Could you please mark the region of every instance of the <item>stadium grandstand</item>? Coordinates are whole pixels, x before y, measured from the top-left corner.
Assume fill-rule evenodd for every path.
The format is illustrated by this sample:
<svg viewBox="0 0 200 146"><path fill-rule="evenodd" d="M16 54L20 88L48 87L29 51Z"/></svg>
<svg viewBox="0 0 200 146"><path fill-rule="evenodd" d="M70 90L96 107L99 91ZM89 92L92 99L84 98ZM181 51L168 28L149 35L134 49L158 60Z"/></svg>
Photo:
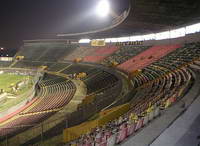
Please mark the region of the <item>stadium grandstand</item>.
<svg viewBox="0 0 200 146"><path fill-rule="evenodd" d="M85 25L76 23L80 29L71 29L46 36L23 41L19 49L9 52L7 48L0 47L0 146L113 146L117 145L124 146L194 146L200 144L199 134L200 112L199 108L200 104L200 9L200 1L172 0L123 0L127 3L118 0L98 0L94 14L102 21L109 18L109 22L101 26L92 26L87 29L81 29ZM114 7L118 3L125 8ZM90 22L95 21L91 17Z"/></svg>

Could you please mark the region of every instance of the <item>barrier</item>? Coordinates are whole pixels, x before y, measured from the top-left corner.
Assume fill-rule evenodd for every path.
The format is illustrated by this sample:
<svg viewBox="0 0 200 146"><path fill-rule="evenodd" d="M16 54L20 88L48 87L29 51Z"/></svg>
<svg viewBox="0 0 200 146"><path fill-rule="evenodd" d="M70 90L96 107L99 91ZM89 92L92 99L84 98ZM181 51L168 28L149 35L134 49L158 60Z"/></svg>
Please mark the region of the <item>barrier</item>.
<svg viewBox="0 0 200 146"><path fill-rule="evenodd" d="M122 119L122 115L117 121L116 126L119 126L119 131L111 133L111 131L109 130L105 132L100 130L99 133L97 130L96 136L94 142L93 139L89 136L83 141L78 144L78 146L113 146L116 144L118 144L125 140L127 137L131 135L138 130L144 126L148 124L148 122L152 120L160 114L160 108L156 102L151 102L154 103L153 107L151 103L147 104L145 104L144 109L144 111L146 107L148 109L144 112L142 114L143 117L138 118L138 116L134 113L130 112L127 120L127 116L124 116ZM105 118L107 120L111 120L106 116L111 116L115 114L116 111L120 112L124 111L127 107L130 107L128 105L124 105L122 106L117 107L107 110L104 111L98 114L101 116L95 121L99 121L95 123L100 124L102 121L101 122L102 118L104 122ZM176 93L169 98L167 98L163 99L164 106L168 105L168 108L171 104L171 103L175 102L175 98ZM116 127L113 129L117 130L118 128Z"/></svg>
<svg viewBox="0 0 200 146"><path fill-rule="evenodd" d="M109 122L110 121L115 119L119 117L125 113L128 112L129 108L130 110L130 104L123 104L125 105L118 106L109 110L106 110L100 113L101 116L99 120L98 119L98 124L101 125L103 125Z"/></svg>

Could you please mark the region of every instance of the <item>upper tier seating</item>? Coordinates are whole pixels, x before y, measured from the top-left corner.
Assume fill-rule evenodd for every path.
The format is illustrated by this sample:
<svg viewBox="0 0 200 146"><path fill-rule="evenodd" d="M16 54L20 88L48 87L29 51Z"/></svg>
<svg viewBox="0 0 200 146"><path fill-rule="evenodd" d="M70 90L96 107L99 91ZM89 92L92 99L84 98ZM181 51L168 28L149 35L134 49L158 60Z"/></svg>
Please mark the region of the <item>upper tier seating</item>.
<svg viewBox="0 0 200 146"><path fill-rule="evenodd" d="M86 62L91 62L96 63L101 61L108 56L112 54L119 49L117 48L119 47L113 46L105 46L107 47L103 47L98 49L92 53L85 57L84 57L83 61Z"/></svg>
<svg viewBox="0 0 200 146"><path fill-rule="evenodd" d="M20 60L22 61L18 61L14 64L15 65L11 67L16 68L36 68L36 69L40 67L41 66L47 66L47 70L53 72L57 72L65 68L71 64L72 63L62 63L50 62L40 61Z"/></svg>
<svg viewBox="0 0 200 146"><path fill-rule="evenodd" d="M56 63L50 66L46 65L48 66L48 71L57 72L69 66L71 64L69 63Z"/></svg>
<svg viewBox="0 0 200 146"><path fill-rule="evenodd" d="M179 45L164 45L162 46L156 46L152 47L149 49L143 52L122 64L118 65L118 68L128 72L131 72L136 70L141 69L145 67L158 60L169 53L175 50L176 49L182 47Z"/></svg>
<svg viewBox="0 0 200 146"><path fill-rule="evenodd" d="M72 61L77 58L84 58L84 57L89 55L93 53L93 52L99 48L100 47L89 47L80 46L80 47L75 48L77 49L73 49L73 51L69 54L66 55L64 59L64 60L68 60Z"/></svg>
<svg viewBox="0 0 200 146"><path fill-rule="evenodd" d="M25 44L21 49L19 53L17 53L17 56L25 56L24 60L39 61L56 61L63 58L65 55L71 53L73 49L77 47L76 45L69 45L64 42L34 42L32 43L25 43Z"/></svg>
<svg viewBox="0 0 200 146"><path fill-rule="evenodd" d="M87 71L92 69L95 67L88 65L76 64L72 64L72 65L68 67L60 73L68 74L72 74L76 73L87 72Z"/></svg>
<svg viewBox="0 0 200 146"><path fill-rule="evenodd" d="M15 68L32 68L30 69L35 68L39 68L37 67L41 66L45 64L44 62L36 61L31 61L21 60L23 61L19 61L12 67Z"/></svg>
<svg viewBox="0 0 200 146"><path fill-rule="evenodd" d="M70 45L62 44L58 44L60 45L55 45L54 49L52 45L52 48L49 48L46 53L43 54L45 55L40 56L39 60L42 61L56 61L62 59L63 59L66 54L70 54L72 50L76 48L78 46L74 45Z"/></svg>
<svg viewBox="0 0 200 146"><path fill-rule="evenodd" d="M151 75L153 73L155 77L155 75L160 76L172 71L176 70L184 65L193 61L194 60L198 59L200 56L200 43L190 43L192 44L187 44L182 47L181 47L170 53L161 59L156 62L153 63L147 67L142 70L144 76L149 76L148 80L146 80L143 78L144 79L139 81L141 82L135 80L136 87L140 86L146 82L147 82L154 79L155 78L150 77L150 73ZM141 75L139 75L134 79L141 78Z"/></svg>
<svg viewBox="0 0 200 146"><path fill-rule="evenodd" d="M42 54L47 50L47 47L43 45L40 43L26 43L25 45L20 48L20 52L17 53L16 56L25 56L25 58L23 59L30 60L38 60L38 59L41 55Z"/></svg>
<svg viewBox="0 0 200 146"><path fill-rule="evenodd" d="M1 61L0 61L0 67L9 67L9 65L13 62Z"/></svg>
<svg viewBox="0 0 200 146"><path fill-rule="evenodd" d="M148 49L150 47L146 46L122 46L121 48L111 55L103 60L102 62L103 64L107 64L109 65L114 62L118 62L116 63L120 64L128 60L134 56L135 56L144 51Z"/></svg>

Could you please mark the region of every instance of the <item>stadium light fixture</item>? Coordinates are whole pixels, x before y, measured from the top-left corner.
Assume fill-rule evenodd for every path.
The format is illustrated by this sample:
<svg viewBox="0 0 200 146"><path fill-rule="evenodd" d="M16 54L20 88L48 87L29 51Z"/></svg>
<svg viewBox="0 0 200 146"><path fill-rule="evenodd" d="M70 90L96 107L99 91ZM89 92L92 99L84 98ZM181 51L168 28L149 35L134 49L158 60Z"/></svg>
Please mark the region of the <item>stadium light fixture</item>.
<svg viewBox="0 0 200 146"><path fill-rule="evenodd" d="M100 0L100 1L97 6L96 8L96 12L98 16L103 17L109 16L108 15L110 11L110 5L108 1L109 0Z"/></svg>
<svg viewBox="0 0 200 146"><path fill-rule="evenodd" d="M83 39L79 40L79 43L90 43L91 40L89 39Z"/></svg>

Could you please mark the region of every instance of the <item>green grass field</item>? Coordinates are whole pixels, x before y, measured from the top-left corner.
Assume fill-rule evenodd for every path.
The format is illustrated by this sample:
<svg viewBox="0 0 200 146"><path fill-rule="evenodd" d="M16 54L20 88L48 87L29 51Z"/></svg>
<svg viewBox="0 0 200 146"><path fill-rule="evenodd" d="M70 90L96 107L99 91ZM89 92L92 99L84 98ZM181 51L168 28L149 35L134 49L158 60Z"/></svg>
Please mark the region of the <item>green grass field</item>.
<svg viewBox="0 0 200 146"><path fill-rule="evenodd" d="M10 89L10 86L13 85L15 85L19 82L24 80L29 77L25 76L12 74L0 74L0 89L2 89L6 91L7 93Z"/></svg>
<svg viewBox="0 0 200 146"><path fill-rule="evenodd" d="M4 89L5 92L9 92L9 94L11 90L10 86L12 85L16 85L19 82L24 80L28 78L29 78L31 81L32 77L25 76L12 74L0 74L0 89ZM5 98L4 100L0 101L0 112L5 111L13 106L14 106L25 100L28 97L24 96L19 97L21 98L13 98L15 99ZM17 92L14 96L17 96L25 93L32 87L32 83L30 81L29 84L25 86Z"/></svg>

